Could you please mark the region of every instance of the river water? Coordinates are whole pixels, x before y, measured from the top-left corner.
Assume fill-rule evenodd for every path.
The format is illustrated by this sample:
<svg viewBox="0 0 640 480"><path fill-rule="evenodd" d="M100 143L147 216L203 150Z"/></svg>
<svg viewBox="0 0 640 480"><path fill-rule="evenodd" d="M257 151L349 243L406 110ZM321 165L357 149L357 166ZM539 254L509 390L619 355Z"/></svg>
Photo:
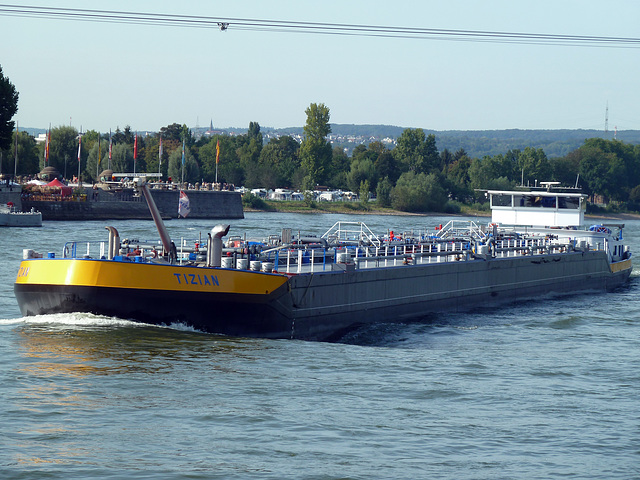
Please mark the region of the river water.
<svg viewBox="0 0 640 480"><path fill-rule="evenodd" d="M196 332L179 325L165 328L140 325L120 319L81 314L21 318L12 291L23 248L61 253L65 240L107 240L106 222L45 222L41 229L1 229L0 311L0 479L33 479L105 478L112 479L543 479L556 478L623 479L640 478L640 311L638 266L629 283L614 293L539 299L498 309L478 309L468 313L437 316L422 324L383 324L353 332L337 343L230 338ZM258 236L285 227L321 235L337 220L363 220L374 232L399 231L445 223L444 217L361 216L247 213L245 219L232 221L231 234ZM166 223L173 239L203 237L215 222L190 219ZM112 221L122 238L157 239L151 221ZM640 221L627 221L626 238L634 252L640 252Z"/></svg>

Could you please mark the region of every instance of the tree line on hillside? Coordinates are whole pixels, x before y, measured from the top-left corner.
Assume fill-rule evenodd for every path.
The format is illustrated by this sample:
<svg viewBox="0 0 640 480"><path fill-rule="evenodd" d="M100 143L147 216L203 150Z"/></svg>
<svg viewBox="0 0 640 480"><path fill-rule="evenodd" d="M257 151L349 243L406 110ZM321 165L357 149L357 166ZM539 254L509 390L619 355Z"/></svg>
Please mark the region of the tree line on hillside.
<svg viewBox="0 0 640 480"><path fill-rule="evenodd" d="M439 131L425 129L425 134L435 134L439 148L454 151L464 148L468 155L474 158L500 154L510 150L522 150L527 147L543 148L548 157L564 156L581 146L586 138L600 138L612 140L616 137L626 143L640 144L640 130L626 130L615 133L611 131L577 129L551 130L526 130L520 129L463 131L449 130ZM354 141L348 137L355 137L357 141L366 144L377 139L397 139L405 128L386 125L357 125L331 124L334 145L346 148L350 154L355 146ZM269 135L302 135L302 128L291 127L289 128L267 128L263 131Z"/></svg>
<svg viewBox="0 0 640 480"><path fill-rule="evenodd" d="M509 150L501 154L472 158L463 148L438 150L435 136L420 129L407 128L402 131L393 150L378 141L356 147L349 157L342 148L333 148L326 138L331 131L329 109L323 104L311 104L306 110L307 117L302 144L285 134L264 144L259 123L251 122L246 134L234 136L218 135L196 139L187 126L174 123L152 135L138 136L128 126L109 135L91 130L81 135L80 166L83 181L97 181L100 172L109 166L109 143L112 143L110 166L116 172L160 172L165 180L180 181L184 171L184 181L192 183L215 181L217 149L219 144L218 181L250 188L292 188L306 191L320 186L357 192L365 199L372 192L380 205L411 212L457 212L462 204L484 203L485 199L481 189L511 189L523 183L533 185L537 182L553 180L569 185L579 184L587 194L600 196L634 210L640 210L640 146L598 138L587 139L581 146L562 157L548 158L543 149L530 147ZM17 174L34 175L45 166L45 142L37 143L31 135L14 131L11 146L0 151L1 173L13 173L16 135L18 153ZM59 126L50 130L48 164L55 167L68 179L78 173L79 132L71 126Z"/></svg>

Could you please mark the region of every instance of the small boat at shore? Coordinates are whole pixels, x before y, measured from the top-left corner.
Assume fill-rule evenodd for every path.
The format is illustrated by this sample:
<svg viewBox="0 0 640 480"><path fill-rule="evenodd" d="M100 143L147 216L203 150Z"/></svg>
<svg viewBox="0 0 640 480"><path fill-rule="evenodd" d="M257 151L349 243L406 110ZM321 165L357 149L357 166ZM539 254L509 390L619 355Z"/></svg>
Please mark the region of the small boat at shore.
<svg viewBox="0 0 640 480"><path fill-rule="evenodd" d="M9 203L0 205L0 227L42 227L42 213L31 208L31 211L23 212L16 209L14 205Z"/></svg>
<svg viewBox="0 0 640 480"><path fill-rule="evenodd" d="M413 321L432 313L461 310L535 298L545 294L571 294L588 291L609 291L624 283L632 272L631 253L623 241L623 224L602 224L583 229L585 196L570 189L561 189L549 184L540 189L489 192L493 216L489 225L457 220L425 230L374 233L362 222L338 222L320 237L297 235L290 228L258 240L229 235L229 225L216 225L207 235L206 241L196 240L176 246L170 239L143 178L138 185L145 196L160 235L160 242L123 241L115 228L107 227L108 239L95 245L72 241L66 243L60 255L25 250L13 289L24 316L53 313L88 312L153 324L183 323L203 331L236 336L332 340L361 325L377 322Z"/></svg>

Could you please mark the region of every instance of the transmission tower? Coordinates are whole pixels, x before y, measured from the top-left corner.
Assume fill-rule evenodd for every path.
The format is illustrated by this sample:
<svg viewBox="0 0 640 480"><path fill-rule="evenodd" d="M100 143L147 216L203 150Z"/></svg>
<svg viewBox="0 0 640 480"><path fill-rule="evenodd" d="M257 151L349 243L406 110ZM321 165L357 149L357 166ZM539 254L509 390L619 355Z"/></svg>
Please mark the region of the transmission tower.
<svg viewBox="0 0 640 480"><path fill-rule="evenodd" d="M605 126L604 130L605 134L608 133L608 100L606 105L605 122Z"/></svg>

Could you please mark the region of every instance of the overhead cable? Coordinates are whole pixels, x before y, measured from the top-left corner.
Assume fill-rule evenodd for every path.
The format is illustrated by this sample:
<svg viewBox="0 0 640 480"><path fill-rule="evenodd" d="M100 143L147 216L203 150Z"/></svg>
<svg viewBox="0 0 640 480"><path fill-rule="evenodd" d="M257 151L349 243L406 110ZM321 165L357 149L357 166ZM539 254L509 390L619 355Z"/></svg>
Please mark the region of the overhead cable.
<svg viewBox="0 0 640 480"><path fill-rule="evenodd" d="M93 22L102 22L157 26L218 29L224 31L242 30L263 31L271 31L277 33L296 33L410 39L505 43L555 45L590 46L624 48L640 48L640 38L632 37L622 37L514 32L387 26L293 21L169 14L71 8L0 4L0 16L34 17L48 19L60 19Z"/></svg>

